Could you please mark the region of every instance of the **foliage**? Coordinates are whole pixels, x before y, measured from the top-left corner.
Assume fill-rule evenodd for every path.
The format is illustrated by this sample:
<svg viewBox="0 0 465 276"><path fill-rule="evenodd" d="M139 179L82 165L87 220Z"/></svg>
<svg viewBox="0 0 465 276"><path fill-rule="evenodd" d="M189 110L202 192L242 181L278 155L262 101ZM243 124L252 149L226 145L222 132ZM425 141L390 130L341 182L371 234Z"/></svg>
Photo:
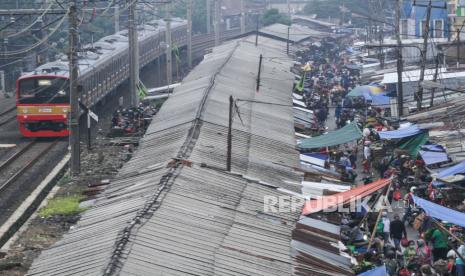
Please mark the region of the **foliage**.
<svg viewBox="0 0 465 276"><path fill-rule="evenodd" d="M205 33L207 30L207 19L206 4L206 0L194 0L193 3L192 24L193 32L194 34L199 33ZM177 1L174 3L172 15L175 17L186 18L187 12L187 7L185 1ZM162 10L160 13L160 17L164 17L166 11Z"/></svg>
<svg viewBox="0 0 465 276"><path fill-rule="evenodd" d="M312 14L316 14L318 19L319 18L325 19L330 18L341 18L342 16L341 8L343 2L346 9L348 10L345 15L345 22L351 20L354 25L359 25L361 26L366 25L368 19L366 17L370 16L368 10L368 0L310 0L310 2L305 5L303 12L308 15ZM379 3L381 3L385 9L390 3L388 1L383 1Z"/></svg>
<svg viewBox="0 0 465 276"><path fill-rule="evenodd" d="M67 197L57 197L52 199L48 201L47 206L46 206L39 210L39 215L43 217L50 217L56 215L63 215L67 216L76 215L86 210L84 208L80 208L79 205L80 201L85 197L81 196L69 196Z"/></svg>
<svg viewBox="0 0 465 276"><path fill-rule="evenodd" d="M291 23L290 18L285 14L281 13L280 14L278 9L268 9L264 14L262 18L262 24L266 26L271 25L277 23L288 25L292 24Z"/></svg>

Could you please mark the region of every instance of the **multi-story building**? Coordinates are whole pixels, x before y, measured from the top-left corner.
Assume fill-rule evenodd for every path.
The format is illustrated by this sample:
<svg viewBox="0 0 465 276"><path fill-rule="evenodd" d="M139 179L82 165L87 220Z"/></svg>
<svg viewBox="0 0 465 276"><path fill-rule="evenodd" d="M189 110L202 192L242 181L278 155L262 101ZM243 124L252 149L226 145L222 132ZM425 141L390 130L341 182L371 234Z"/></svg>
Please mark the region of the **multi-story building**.
<svg viewBox="0 0 465 276"><path fill-rule="evenodd" d="M425 6L425 2L421 1L422 6L414 5L414 1L410 0L404 0L403 5L403 11L400 28L402 36L405 39L422 37L425 31L426 23L427 8ZM443 0L433 0L432 5L431 16L429 24L429 35L433 38L441 38L448 37L450 28L449 13L448 9L446 8L449 1Z"/></svg>

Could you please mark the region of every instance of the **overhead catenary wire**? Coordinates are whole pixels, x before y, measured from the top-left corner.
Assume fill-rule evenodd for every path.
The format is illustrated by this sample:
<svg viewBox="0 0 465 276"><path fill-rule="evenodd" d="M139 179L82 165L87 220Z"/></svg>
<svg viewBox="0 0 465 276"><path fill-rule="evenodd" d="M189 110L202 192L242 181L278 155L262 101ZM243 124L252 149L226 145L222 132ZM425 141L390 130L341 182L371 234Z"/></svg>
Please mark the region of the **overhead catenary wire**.
<svg viewBox="0 0 465 276"><path fill-rule="evenodd" d="M64 22L66 18L66 16L62 16L60 19L60 21L57 25L46 37L42 39L38 42L32 45L32 46L25 49L24 49L13 51L2 53L3 58L4 57L7 56L14 56L24 54L38 47L44 43L54 34L58 31Z"/></svg>

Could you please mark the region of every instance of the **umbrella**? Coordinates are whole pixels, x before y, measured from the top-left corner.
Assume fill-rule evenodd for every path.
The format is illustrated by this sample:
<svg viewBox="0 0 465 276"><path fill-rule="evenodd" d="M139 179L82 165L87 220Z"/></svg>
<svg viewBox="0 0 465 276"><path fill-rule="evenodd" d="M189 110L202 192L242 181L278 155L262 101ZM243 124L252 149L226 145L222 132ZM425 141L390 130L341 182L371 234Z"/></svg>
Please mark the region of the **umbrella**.
<svg viewBox="0 0 465 276"><path fill-rule="evenodd" d="M371 96L380 94L384 93L384 89L382 87L366 85L362 85L364 86L358 86L349 92L347 96L352 97L359 97L364 96L362 97L368 98Z"/></svg>

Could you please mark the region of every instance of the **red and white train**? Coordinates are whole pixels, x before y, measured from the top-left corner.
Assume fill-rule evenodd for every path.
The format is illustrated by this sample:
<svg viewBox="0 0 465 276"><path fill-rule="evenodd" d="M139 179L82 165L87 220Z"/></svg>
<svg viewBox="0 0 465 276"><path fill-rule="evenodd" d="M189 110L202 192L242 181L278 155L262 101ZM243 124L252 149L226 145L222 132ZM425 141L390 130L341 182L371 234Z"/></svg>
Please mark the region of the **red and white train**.
<svg viewBox="0 0 465 276"><path fill-rule="evenodd" d="M70 108L69 101L69 71L67 59L63 59L45 64L28 73L24 74L17 80L16 89L17 118L22 135L26 137L61 137L69 135L68 121ZM87 106L92 106L98 102L116 88L129 77L128 34L127 29L113 35L107 36L92 44L84 47L91 50L79 54L79 100ZM140 69L162 55L165 51L162 46L165 39L165 21L157 20L151 24L138 27ZM187 21L175 18L172 22L172 43L180 48L187 43Z"/></svg>

